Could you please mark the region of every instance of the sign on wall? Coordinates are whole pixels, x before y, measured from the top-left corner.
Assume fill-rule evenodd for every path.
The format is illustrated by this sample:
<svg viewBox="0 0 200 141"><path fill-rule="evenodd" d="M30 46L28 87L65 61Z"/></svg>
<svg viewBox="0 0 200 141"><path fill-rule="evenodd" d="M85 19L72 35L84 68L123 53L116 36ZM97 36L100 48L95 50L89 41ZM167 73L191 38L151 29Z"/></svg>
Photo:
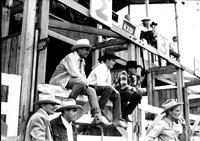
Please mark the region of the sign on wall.
<svg viewBox="0 0 200 141"><path fill-rule="evenodd" d="M6 101L1 101L1 115L5 115L6 117L5 121L7 125L7 136L17 136L18 128L19 110L20 95L21 87L21 76L12 74L9 74L1 73L1 85L6 86L8 86L8 90L7 99Z"/></svg>
<svg viewBox="0 0 200 141"><path fill-rule="evenodd" d="M93 16L93 18L107 26L111 27L112 25L112 0L90 0L90 14L92 18Z"/></svg>
<svg viewBox="0 0 200 141"><path fill-rule="evenodd" d="M169 58L169 41L164 37L158 34L157 39L157 47L159 54L166 57L167 58Z"/></svg>

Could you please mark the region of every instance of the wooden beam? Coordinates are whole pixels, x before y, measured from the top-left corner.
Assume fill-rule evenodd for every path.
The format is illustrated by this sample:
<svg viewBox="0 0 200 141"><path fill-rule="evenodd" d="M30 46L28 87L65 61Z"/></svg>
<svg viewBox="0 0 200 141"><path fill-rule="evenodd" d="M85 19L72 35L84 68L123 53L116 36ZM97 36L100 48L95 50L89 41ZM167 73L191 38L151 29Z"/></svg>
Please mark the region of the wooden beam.
<svg viewBox="0 0 200 141"><path fill-rule="evenodd" d="M35 22L36 10L36 6L37 0L26 0L25 2L24 0L24 5L23 20L22 25L21 42L20 46L21 48L20 52L19 67L19 75L23 76L22 77L21 97L20 101L19 124L19 134L22 130L22 129L25 125L25 121L29 114L31 91L33 88L32 87L31 80L35 78L32 78L33 68L33 60L34 40L34 36Z"/></svg>
<svg viewBox="0 0 200 141"><path fill-rule="evenodd" d="M78 10L79 11L84 15L89 17L89 10L80 4L76 2L73 0L58 0L58 1L71 8L77 11Z"/></svg>
<svg viewBox="0 0 200 141"><path fill-rule="evenodd" d="M9 31L10 17L10 9L3 7L2 6L2 10L1 17L2 15L1 29L1 38L4 37L8 36Z"/></svg>
<svg viewBox="0 0 200 141"><path fill-rule="evenodd" d="M45 83L46 66L47 54L47 48L45 47L47 43L48 33L49 18L50 0L41 0L43 1L39 1L39 13L38 17L39 27L40 31L38 48L40 51L38 53L38 60L37 79L37 83Z"/></svg>
<svg viewBox="0 0 200 141"><path fill-rule="evenodd" d="M97 43L95 46L96 49L99 49L111 46L120 45L128 43L127 40L121 39L110 39L112 40L101 42L102 43Z"/></svg>
<svg viewBox="0 0 200 141"><path fill-rule="evenodd" d="M104 29L101 29L93 27L82 25L72 23L65 21L67 22L63 22L55 20L50 20L49 23L49 28L57 30L66 30L80 32L89 34L93 34L101 36L111 37L118 38L123 38L118 34L117 34L112 31Z"/></svg>
<svg viewBox="0 0 200 141"><path fill-rule="evenodd" d="M196 80L195 78L195 80L188 82L185 83L186 88L187 87L192 86L200 85L200 79Z"/></svg>
<svg viewBox="0 0 200 141"><path fill-rule="evenodd" d="M167 74L175 72L177 69L177 67L173 65L169 65L165 66L157 67L149 68L148 72L155 72L156 75L161 74Z"/></svg>
<svg viewBox="0 0 200 141"><path fill-rule="evenodd" d="M50 36L60 40L67 43L74 45L76 42L77 41L73 39L58 33L50 29L49 30L48 32L49 36Z"/></svg>

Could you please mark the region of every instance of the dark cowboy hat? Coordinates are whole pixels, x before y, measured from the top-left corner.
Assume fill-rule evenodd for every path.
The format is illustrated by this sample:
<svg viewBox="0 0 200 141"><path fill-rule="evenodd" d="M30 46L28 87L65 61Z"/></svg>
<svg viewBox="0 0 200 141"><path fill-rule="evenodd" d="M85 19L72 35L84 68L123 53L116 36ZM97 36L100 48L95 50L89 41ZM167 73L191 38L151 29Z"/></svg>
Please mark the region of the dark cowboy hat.
<svg viewBox="0 0 200 141"><path fill-rule="evenodd" d="M75 45L73 45L71 49L72 51L76 50L80 48L88 48L92 49L93 48L90 44L89 40L87 39L81 39L77 40Z"/></svg>
<svg viewBox="0 0 200 141"><path fill-rule="evenodd" d="M153 22L150 24L150 27L153 27L153 25L157 26L157 23Z"/></svg>
<svg viewBox="0 0 200 141"><path fill-rule="evenodd" d="M137 62L135 61L128 61L126 65L127 70L129 68L140 68L138 67L142 68L142 66L141 65L137 65Z"/></svg>
<svg viewBox="0 0 200 141"><path fill-rule="evenodd" d="M33 104L39 104L37 105L42 104L51 104L60 105L58 102L58 100L56 100L55 95L48 93L40 93L39 96L39 100Z"/></svg>
<svg viewBox="0 0 200 141"><path fill-rule="evenodd" d="M83 107L79 105L77 105L75 100L71 98L67 98L69 99L66 99L62 101L60 107L55 111L57 112L61 112L66 109L81 109L82 111Z"/></svg>
<svg viewBox="0 0 200 141"><path fill-rule="evenodd" d="M145 18L141 20L142 22L149 21L151 20L149 18Z"/></svg>
<svg viewBox="0 0 200 141"><path fill-rule="evenodd" d="M162 107L164 110L161 114L165 113L171 109L172 109L183 104L181 101L181 103L177 103L174 99L170 99L166 101L162 104Z"/></svg>
<svg viewBox="0 0 200 141"><path fill-rule="evenodd" d="M99 57L99 61L105 61L107 59L119 59L121 58L115 55L113 54L115 53L109 52L105 52L103 56Z"/></svg>

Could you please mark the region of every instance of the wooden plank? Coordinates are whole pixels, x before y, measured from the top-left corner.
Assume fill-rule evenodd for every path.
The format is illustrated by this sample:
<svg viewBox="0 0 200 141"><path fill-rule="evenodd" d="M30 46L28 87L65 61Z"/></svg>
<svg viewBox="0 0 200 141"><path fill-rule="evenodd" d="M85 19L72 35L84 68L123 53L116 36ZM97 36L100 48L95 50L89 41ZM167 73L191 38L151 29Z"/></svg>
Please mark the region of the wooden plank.
<svg viewBox="0 0 200 141"><path fill-rule="evenodd" d="M5 62L7 54L6 55L7 44L7 40L6 39L2 39L1 48L1 72L4 72L5 74Z"/></svg>
<svg viewBox="0 0 200 141"><path fill-rule="evenodd" d="M36 6L37 0L27 0L23 2L25 3L24 4L23 19L22 26L21 41L20 45L21 49L20 51L19 66L19 70L18 68L19 73L22 77L22 84L20 84L24 87L21 87L20 107L19 118L19 132L20 134L22 130L25 123L26 116L27 117L28 117L30 108L29 101L30 103L31 85L31 80L32 72L33 54L34 34L35 25L35 21L36 11L37 7Z"/></svg>
<svg viewBox="0 0 200 141"><path fill-rule="evenodd" d="M47 40L48 36L48 32L49 18L50 0L41 0L43 1L39 1L39 15L38 19L39 23L40 31L39 31L40 33L38 41L39 41L38 48L41 50L38 53L38 62L37 79L37 83L45 83L46 69L47 53L47 48L43 46L46 46Z"/></svg>
<svg viewBox="0 0 200 141"><path fill-rule="evenodd" d="M16 74L17 70L17 65L16 67L17 61L16 63L17 59L17 52L18 38L19 37L15 36L11 39L11 45L10 56L9 67L9 71L8 69L9 74Z"/></svg>
<svg viewBox="0 0 200 141"><path fill-rule="evenodd" d="M111 46L120 45L126 44L127 42L127 40L121 39L110 39L112 40L101 42L102 43L98 43L95 45L95 49L99 49Z"/></svg>
<svg viewBox="0 0 200 141"><path fill-rule="evenodd" d="M53 29L52 28L56 29L56 31L59 30L66 30L80 32L89 34L93 34L102 36L111 37L118 38L122 38L119 34L115 33L112 31L104 29L101 29L93 27L82 25L71 23L66 21L64 22L56 20L50 20L49 23L49 28Z"/></svg>
<svg viewBox="0 0 200 141"><path fill-rule="evenodd" d="M175 72L177 69L177 67L173 65L166 65L168 66L154 67L150 68L149 67L148 72L155 72L157 74L166 74Z"/></svg>
<svg viewBox="0 0 200 141"><path fill-rule="evenodd" d="M89 16L89 10L80 4L76 2L73 0L58 0L58 1L71 8L77 11L81 11L79 12L86 16Z"/></svg>
<svg viewBox="0 0 200 141"><path fill-rule="evenodd" d="M73 39L58 33L50 29L49 30L48 32L49 36L50 36L60 40L67 43L74 45L76 42L77 41Z"/></svg>
<svg viewBox="0 0 200 141"><path fill-rule="evenodd" d="M190 133L189 135L190 131L189 132L190 127L190 123L189 112L190 114L189 106L188 91L187 87L186 89L185 87L183 91L183 97L182 95L184 104L183 107L183 111L185 112L181 112L184 114L185 124L186 122L185 126L185 130L183 132L185 133L186 137L186 141L189 141L190 139L190 135L189 137ZM177 97L179 96L178 94Z"/></svg>
<svg viewBox="0 0 200 141"><path fill-rule="evenodd" d="M56 32L58 37L60 32L61 36L60 37L63 35L67 37L72 39L73 40L77 40L81 38L88 38L86 39L90 40L91 45L95 46L94 45L95 41L97 40L97 36L95 36L91 34L89 34L78 32L66 30L58 30L54 28L49 28L52 32L53 30L55 34Z"/></svg>
<svg viewBox="0 0 200 141"><path fill-rule="evenodd" d="M5 70L4 68L5 73L8 73L9 69L9 64L10 54L11 42L11 38L9 38L8 40L7 38L6 52L5 66Z"/></svg>
<svg viewBox="0 0 200 141"><path fill-rule="evenodd" d="M189 82L185 82L185 86L187 87L191 86L200 85L200 79L197 79Z"/></svg>
<svg viewBox="0 0 200 141"><path fill-rule="evenodd" d="M9 32L10 18L10 9L3 7L2 8L2 15L1 30L1 38L7 36Z"/></svg>

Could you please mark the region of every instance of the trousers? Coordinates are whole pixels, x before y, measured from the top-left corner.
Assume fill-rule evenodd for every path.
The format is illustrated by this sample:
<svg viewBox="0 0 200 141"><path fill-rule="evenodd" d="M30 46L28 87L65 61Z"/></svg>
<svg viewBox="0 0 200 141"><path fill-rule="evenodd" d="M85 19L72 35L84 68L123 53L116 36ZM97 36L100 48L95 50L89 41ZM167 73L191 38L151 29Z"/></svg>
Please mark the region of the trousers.
<svg viewBox="0 0 200 141"><path fill-rule="evenodd" d="M113 112L112 110L113 116L113 120L115 120L122 119L121 110L121 101L120 94L114 90L111 86L91 86L96 90L97 96L100 96L99 103L100 109L104 109L109 99L110 100L111 100L113 104Z"/></svg>
<svg viewBox="0 0 200 141"><path fill-rule="evenodd" d="M134 92L130 90L123 90L119 89L118 91L119 91L121 98L121 104L122 114L123 116L127 116L127 115L132 113L135 108L140 102L142 98L142 95L138 92Z"/></svg>
<svg viewBox="0 0 200 141"><path fill-rule="evenodd" d="M97 113L101 114L101 111L98 103L98 99L95 89L94 89L91 87L90 87L84 82L79 78L71 78L68 82L68 83L66 87L68 89L72 89L72 91L69 96L69 98L71 98L75 99L80 95L82 94L87 96L91 107L91 115L94 116L96 112Z"/></svg>

